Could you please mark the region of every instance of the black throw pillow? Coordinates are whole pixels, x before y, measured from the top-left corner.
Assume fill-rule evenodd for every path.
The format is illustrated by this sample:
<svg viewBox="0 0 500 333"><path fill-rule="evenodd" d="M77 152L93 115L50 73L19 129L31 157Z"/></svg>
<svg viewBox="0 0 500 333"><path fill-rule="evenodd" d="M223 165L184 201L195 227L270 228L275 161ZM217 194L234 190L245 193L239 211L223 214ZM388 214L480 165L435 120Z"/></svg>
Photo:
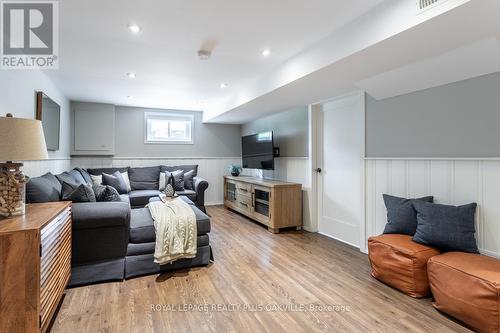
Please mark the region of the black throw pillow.
<svg viewBox="0 0 500 333"><path fill-rule="evenodd" d="M415 234L417 227L417 218L415 209L413 207L412 202L416 201L429 202L433 203L433 197L431 196L414 199L401 198L384 194L383 195L384 202L387 209L387 222L383 234L404 234L412 236Z"/></svg>
<svg viewBox="0 0 500 333"><path fill-rule="evenodd" d="M184 179L184 171L182 170L178 170L171 172L165 171L168 180L167 184L168 183L172 185L175 191L183 191L185 190Z"/></svg>
<svg viewBox="0 0 500 333"><path fill-rule="evenodd" d="M195 170L191 170L183 174L184 181L184 185L185 189L192 190L194 190L194 182Z"/></svg>
<svg viewBox="0 0 500 333"><path fill-rule="evenodd" d="M475 213L477 204L473 203L457 207L416 201L412 203L417 213L417 218L418 224L416 232L412 241L425 245L437 248L444 251L458 251L474 253L479 253L476 242L475 235Z"/></svg>
<svg viewBox="0 0 500 333"><path fill-rule="evenodd" d="M96 202L96 198L93 190L90 185L86 184L75 185L72 183L62 182L62 192L61 196L63 201L71 201L76 203L83 202Z"/></svg>
<svg viewBox="0 0 500 333"><path fill-rule="evenodd" d="M122 175L118 170L111 175L104 173L102 175L102 185L108 185L113 187L117 190L119 194L126 194L127 192L127 184L124 179Z"/></svg>
<svg viewBox="0 0 500 333"><path fill-rule="evenodd" d="M96 200L98 202L105 202L122 201L118 192L115 188L109 185L94 185L93 190L95 194Z"/></svg>

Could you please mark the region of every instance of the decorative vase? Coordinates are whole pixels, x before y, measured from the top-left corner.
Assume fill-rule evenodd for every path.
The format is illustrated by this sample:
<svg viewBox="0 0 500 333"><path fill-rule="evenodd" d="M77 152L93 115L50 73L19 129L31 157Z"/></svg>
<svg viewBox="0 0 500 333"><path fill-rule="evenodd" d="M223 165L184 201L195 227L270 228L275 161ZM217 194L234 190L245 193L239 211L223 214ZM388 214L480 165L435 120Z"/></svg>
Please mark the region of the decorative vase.
<svg viewBox="0 0 500 333"><path fill-rule="evenodd" d="M22 165L21 163L13 163L2 163L0 166L0 216L6 217L20 215L25 215L25 191L26 177L21 169Z"/></svg>
<svg viewBox="0 0 500 333"><path fill-rule="evenodd" d="M170 184L171 183L167 184L165 189L164 192L166 196L170 198L174 196L175 195L175 191L172 185Z"/></svg>
<svg viewBox="0 0 500 333"><path fill-rule="evenodd" d="M239 170L236 169L231 171L231 175L235 177L239 176L240 173Z"/></svg>

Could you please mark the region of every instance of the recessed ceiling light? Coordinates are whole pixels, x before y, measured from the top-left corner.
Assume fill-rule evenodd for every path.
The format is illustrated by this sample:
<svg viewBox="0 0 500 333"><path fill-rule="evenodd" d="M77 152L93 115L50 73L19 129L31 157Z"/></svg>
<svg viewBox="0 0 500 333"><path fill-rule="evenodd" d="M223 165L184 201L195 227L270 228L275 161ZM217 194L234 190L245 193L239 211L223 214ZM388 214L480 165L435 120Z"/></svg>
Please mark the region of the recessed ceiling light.
<svg viewBox="0 0 500 333"><path fill-rule="evenodd" d="M262 52L262 56L266 57L270 55L271 51L268 49L264 49Z"/></svg>
<svg viewBox="0 0 500 333"><path fill-rule="evenodd" d="M129 31L135 34L141 33L142 29L139 25L135 24L129 24L127 27Z"/></svg>
<svg viewBox="0 0 500 333"><path fill-rule="evenodd" d="M136 77L135 73L131 72L127 73L126 72L126 76L131 79L134 79Z"/></svg>
<svg viewBox="0 0 500 333"><path fill-rule="evenodd" d="M133 96L132 95L128 95L127 98L128 99L133 99Z"/></svg>
<svg viewBox="0 0 500 333"><path fill-rule="evenodd" d="M224 83L221 83L220 86L220 88L224 89L228 87L228 84Z"/></svg>

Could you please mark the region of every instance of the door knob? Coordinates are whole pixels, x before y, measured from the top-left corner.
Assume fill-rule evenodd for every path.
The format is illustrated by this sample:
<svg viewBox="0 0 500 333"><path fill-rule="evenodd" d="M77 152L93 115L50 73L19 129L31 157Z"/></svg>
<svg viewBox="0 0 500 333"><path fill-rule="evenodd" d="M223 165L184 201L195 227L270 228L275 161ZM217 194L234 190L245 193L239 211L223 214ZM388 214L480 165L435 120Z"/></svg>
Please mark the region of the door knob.
<svg viewBox="0 0 500 333"><path fill-rule="evenodd" d="M322 171L322 169L321 168L317 168L313 171L315 171L319 173L323 172Z"/></svg>

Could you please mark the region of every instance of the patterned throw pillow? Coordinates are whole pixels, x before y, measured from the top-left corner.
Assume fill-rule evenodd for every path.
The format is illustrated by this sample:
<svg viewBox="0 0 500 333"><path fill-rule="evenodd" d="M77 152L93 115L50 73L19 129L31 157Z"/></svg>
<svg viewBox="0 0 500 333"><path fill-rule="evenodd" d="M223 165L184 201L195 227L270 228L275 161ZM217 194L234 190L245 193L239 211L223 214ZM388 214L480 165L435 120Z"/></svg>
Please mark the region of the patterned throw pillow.
<svg viewBox="0 0 500 333"><path fill-rule="evenodd" d="M169 183L173 186L175 191L183 191L185 190L184 179L184 171L182 170L177 170L173 172L172 172L169 179Z"/></svg>
<svg viewBox="0 0 500 333"><path fill-rule="evenodd" d="M63 201L71 201L76 203L81 202L96 202L96 198L93 190L91 186L87 184L76 185L69 183L63 182L61 196Z"/></svg>
<svg viewBox="0 0 500 333"><path fill-rule="evenodd" d="M93 190L95 194L96 200L98 202L107 202L118 201L116 202L122 201L119 194L117 190L111 186L107 185L94 185Z"/></svg>

